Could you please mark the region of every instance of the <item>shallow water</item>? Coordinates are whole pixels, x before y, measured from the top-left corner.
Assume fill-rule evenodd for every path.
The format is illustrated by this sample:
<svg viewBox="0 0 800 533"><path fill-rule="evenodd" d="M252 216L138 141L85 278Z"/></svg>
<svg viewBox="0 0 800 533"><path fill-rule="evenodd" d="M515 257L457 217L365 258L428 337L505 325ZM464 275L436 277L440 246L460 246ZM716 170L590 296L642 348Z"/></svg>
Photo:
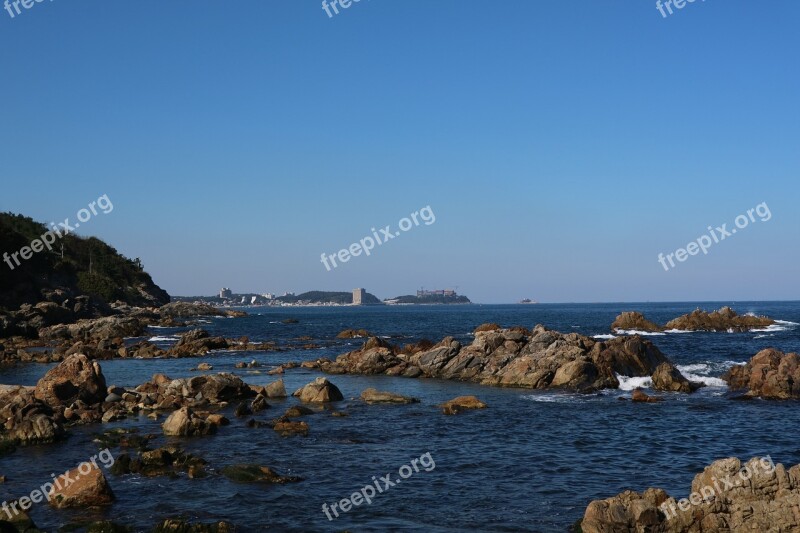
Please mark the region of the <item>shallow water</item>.
<svg viewBox="0 0 800 533"><path fill-rule="evenodd" d="M118 501L98 514L148 531L161 518L183 515L200 520L230 520L243 531L376 531L399 530L440 531L564 531L581 516L591 499L610 497L626 489L642 490L655 485L677 496L687 496L692 477L716 458L770 455L776 463L800 464L800 446L790 430L800 422L800 413L795 402L731 401L722 386L710 386L691 396L666 394L664 403L640 405L617 400L630 393L620 390L588 395L494 388L462 383L385 377L329 376L348 399L335 407L350 414L342 419L323 411L306 418L312 429L308 437L282 438L269 428L251 429L227 410L232 423L214 436L188 439L168 439L161 436L159 422L142 417L111 424L72 429L67 443L21 449L0 460L0 473L9 479L0 486L0 500L25 496L56 473L72 468L99 451L92 435L111 427L137 427L141 432L159 434L154 445L176 442L207 459L214 471L233 463L260 463L306 480L282 486L239 485L215 474L207 479L120 477L107 475ZM413 342L424 337L436 341L449 334L467 343L475 326L487 322L531 327L538 323L563 332L573 331L590 336L607 334L614 317L623 310L642 310L649 319L661 323L699 307L711 310L724 304L647 304L251 309L252 317L208 320L203 326L213 334L285 343L307 334L323 349L265 353L219 352L200 359L162 360L122 360L101 362L108 384L135 386L162 372L174 378L196 374L190 370L203 360L214 365L214 371L233 371L252 384L266 384L278 378L233 368L236 362L255 359L266 366L336 355L357 347L362 341L333 339L344 328L363 328L397 343ZM789 322L774 331L746 333L670 333L649 338L686 373L712 384L731 364L744 362L766 346L797 352L800 338L800 303L729 303L740 313L755 312ZM435 470L419 472L375 497L371 505L362 505L330 522L321 507L335 503L390 472L396 480L399 468L427 452L435 459ZM420 398L423 403L406 406L367 406L353 399L370 386ZM465 393L479 396L490 408L451 417L443 416L434 405ZM0 383L33 385L50 366L37 364L0 370ZM55 511L38 504L31 514L38 526L48 531L87 514ZM289 393L322 374L295 368L283 376ZM295 399L287 399L255 417L264 420L278 417ZM180 330L157 328L150 335L168 338ZM300 324L280 324L284 318L296 318Z"/></svg>

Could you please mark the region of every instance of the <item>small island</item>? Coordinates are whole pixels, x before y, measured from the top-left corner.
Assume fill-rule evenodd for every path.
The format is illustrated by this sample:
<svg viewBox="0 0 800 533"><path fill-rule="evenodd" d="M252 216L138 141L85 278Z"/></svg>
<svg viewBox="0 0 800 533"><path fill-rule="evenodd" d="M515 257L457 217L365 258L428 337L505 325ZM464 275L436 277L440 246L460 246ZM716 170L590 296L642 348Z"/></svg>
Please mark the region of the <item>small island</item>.
<svg viewBox="0 0 800 533"><path fill-rule="evenodd" d="M416 295L406 295L384 300L384 303L388 305L439 305L468 304L472 303L467 296L459 295L453 290L438 290L426 291L425 289L417 291Z"/></svg>

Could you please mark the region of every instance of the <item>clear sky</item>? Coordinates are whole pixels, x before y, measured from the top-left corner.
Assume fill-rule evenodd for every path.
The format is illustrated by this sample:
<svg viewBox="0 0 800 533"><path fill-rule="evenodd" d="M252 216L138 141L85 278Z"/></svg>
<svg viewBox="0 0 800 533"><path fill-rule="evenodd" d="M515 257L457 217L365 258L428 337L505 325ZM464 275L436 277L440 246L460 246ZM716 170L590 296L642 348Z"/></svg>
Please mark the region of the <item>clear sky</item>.
<svg viewBox="0 0 800 533"><path fill-rule="evenodd" d="M698 0L664 19L651 0L592 1L362 0L329 19L318 0L196 0L144 1L57 0L37 3L13 18L0 10L0 210L20 212L42 221L60 221L107 193L115 209L86 223L77 232L101 237L129 257L140 257L155 281L173 295L213 294L224 285L241 292L367 289L382 298L453 285L479 303L512 302L525 297L552 302L799 299L800 159L800 3L795 0ZM418 227L328 272L319 259L369 235L429 205L437 222ZM765 201L773 214L667 271L657 260L705 234L708 226L727 224Z"/></svg>

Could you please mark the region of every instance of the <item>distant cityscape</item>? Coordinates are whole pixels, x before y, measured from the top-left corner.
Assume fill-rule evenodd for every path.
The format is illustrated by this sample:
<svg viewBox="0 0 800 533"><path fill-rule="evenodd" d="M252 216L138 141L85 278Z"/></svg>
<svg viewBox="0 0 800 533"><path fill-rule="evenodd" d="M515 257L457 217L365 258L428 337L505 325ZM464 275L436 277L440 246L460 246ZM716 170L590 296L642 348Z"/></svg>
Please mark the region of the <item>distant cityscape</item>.
<svg viewBox="0 0 800 533"><path fill-rule="evenodd" d="M356 288L349 292L319 291L311 291L297 295L293 292L285 292L279 296L273 293L234 293L230 287L222 287L217 296L191 296L173 297L177 301L191 301L226 307L257 306L282 307L293 306L359 306L376 305L467 304L473 303L466 296L460 295L453 289L417 290L415 294L395 297L382 300L371 294L364 288Z"/></svg>

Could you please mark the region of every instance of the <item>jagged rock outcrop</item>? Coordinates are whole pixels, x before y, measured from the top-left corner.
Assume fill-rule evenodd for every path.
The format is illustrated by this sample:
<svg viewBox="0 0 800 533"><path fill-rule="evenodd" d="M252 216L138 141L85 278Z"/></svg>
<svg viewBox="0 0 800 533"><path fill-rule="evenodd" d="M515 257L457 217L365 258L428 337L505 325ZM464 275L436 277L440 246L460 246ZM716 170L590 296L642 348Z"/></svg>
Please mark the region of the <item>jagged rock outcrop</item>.
<svg viewBox="0 0 800 533"><path fill-rule="evenodd" d="M647 332L659 332L663 330L662 327L648 320L639 312L622 312L615 320L611 326L612 331L622 330L631 331L631 330Z"/></svg>
<svg viewBox="0 0 800 533"><path fill-rule="evenodd" d="M734 366L723 375L722 379L727 382L732 390L743 390L746 397L757 397L774 400L800 399L800 356L796 353L785 354L777 350L771 348L763 350L754 356L747 364Z"/></svg>
<svg viewBox="0 0 800 533"><path fill-rule="evenodd" d="M764 328L776 323L772 318L746 315L742 317L729 307L724 307L719 310L709 313L699 309L670 321L666 324L665 329L672 329L690 331L732 331L741 332L759 328Z"/></svg>
<svg viewBox="0 0 800 533"><path fill-rule="evenodd" d="M202 329L196 329L183 334L177 342L168 352L172 357L188 357L200 355L204 355L213 350L227 349L229 345L228 341L223 337L210 337L209 333Z"/></svg>
<svg viewBox="0 0 800 533"><path fill-rule="evenodd" d="M193 436L206 435L216 433L217 429L217 425L199 416L191 409L187 407L183 407L170 415L162 425L162 429L165 435L170 436Z"/></svg>
<svg viewBox="0 0 800 533"><path fill-rule="evenodd" d="M781 464L775 465L769 457L752 459L744 465L735 457L714 462L693 479L691 495L677 501L662 490L650 488L643 493L627 491L608 499L591 502L586 510L580 526L582 533L686 533L709 532L750 533L755 531L769 533L796 531L800 522L800 464L787 469Z"/></svg>
<svg viewBox="0 0 800 533"><path fill-rule="evenodd" d="M80 320L73 324L62 324L41 328L38 336L45 341L97 341L128 337L136 337L144 335L146 323L137 318L120 316L109 316L100 318Z"/></svg>
<svg viewBox="0 0 800 533"><path fill-rule="evenodd" d="M660 391L671 392L691 393L705 385L702 383L692 382L685 378L675 366L669 363L663 363L657 367L652 376L653 389Z"/></svg>
<svg viewBox="0 0 800 533"><path fill-rule="evenodd" d="M660 365L669 361L651 342L638 336L618 338L601 342L575 333L563 334L548 330L540 325L529 332L523 328L499 329L492 327L476 333L473 342L465 347L452 337L445 338L428 350L408 351L393 347L381 339L371 337L360 349L338 356L335 361L320 360L316 363L323 372L334 374L381 374L411 377L425 377L475 382L488 385L542 389L563 389L588 392L620 386L616 375L635 377L651 376ZM680 378L670 372L673 381Z"/></svg>
<svg viewBox="0 0 800 533"><path fill-rule="evenodd" d="M106 382L99 364L89 360L84 354L73 354L48 372L38 382L35 391L36 398L51 406L63 406L71 404L77 401L81 401L91 405L103 402L107 394Z"/></svg>

